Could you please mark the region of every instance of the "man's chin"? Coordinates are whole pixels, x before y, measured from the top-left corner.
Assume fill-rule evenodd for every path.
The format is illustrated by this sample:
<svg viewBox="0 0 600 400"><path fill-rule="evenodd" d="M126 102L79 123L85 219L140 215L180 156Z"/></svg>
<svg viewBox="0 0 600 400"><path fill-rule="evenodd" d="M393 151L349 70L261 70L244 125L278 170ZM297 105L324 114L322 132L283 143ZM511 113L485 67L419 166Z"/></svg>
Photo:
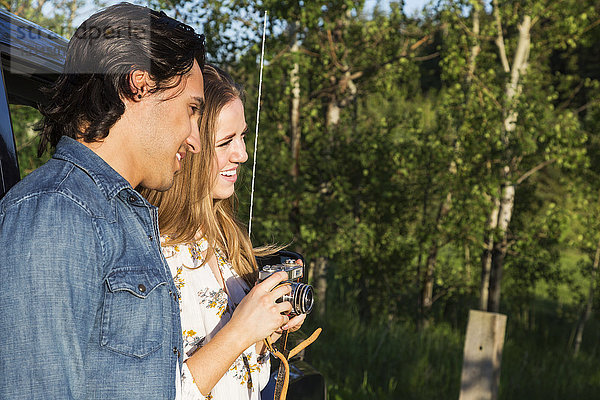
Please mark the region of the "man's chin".
<svg viewBox="0 0 600 400"><path fill-rule="evenodd" d="M174 182L174 176L167 180L163 180L159 182L143 183L140 184L140 187L161 192L167 191L168 190L173 186Z"/></svg>

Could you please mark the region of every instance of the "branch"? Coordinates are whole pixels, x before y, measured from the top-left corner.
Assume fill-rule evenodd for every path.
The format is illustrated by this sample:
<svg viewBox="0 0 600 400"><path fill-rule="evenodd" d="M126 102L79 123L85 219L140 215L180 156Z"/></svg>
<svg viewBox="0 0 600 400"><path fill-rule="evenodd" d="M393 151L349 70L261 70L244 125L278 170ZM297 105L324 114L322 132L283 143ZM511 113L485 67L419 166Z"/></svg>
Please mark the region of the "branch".
<svg viewBox="0 0 600 400"><path fill-rule="evenodd" d="M429 55L417 57L414 57L413 60L418 62L425 61L438 57L440 53L438 52L436 52Z"/></svg>
<svg viewBox="0 0 600 400"><path fill-rule="evenodd" d="M511 78L510 87L512 90L513 95L517 92L517 88L519 80L522 74L524 74L527 66L530 46L530 40L531 18L527 15L525 15L521 24L519 24L519 39L513 62L513 67L511 73ZM512 98L511 91L507 91L507 97L511 100Z"/></svg>
<svg viewBox="0 0 600 400"><path fill-rule="evenodd" d="M38 0L37 6L36 9L36 14L43 15L42 12L42 8L43 8L46 1L47 0Z"/></svg>
<svg viewBox="0 0 600 400"><path fill-rule="evenodd" d="M485 85L481 80L476 74L473 74L473 78L477 81L482 89L483 92L488 95L493 102L495 104L499 111L502 111L503 109L502 105L500 104L494 95Z"/></svg>
<svg viewBox="0 0 600 400"><path fill-rule="evenodd" d="M69 7L70 12L69 15L67 22L68 27L72 29L73 27L73 22L76 16L78 7L78 3L76 0L72 0Z"/></svg>
<svg viewBox="0 0 600 400"><path fill-rule="evenodd" d="M476 59L480 52L481 48L479 44L480 21L480 9L481 1L476 5L474 5L473 18L473 33L475 37L475 42L471 49L471 54L469 58L468 74L467 79L468 83L470 83L476 67Z"/></svg>
<svg viewBox="0 0 600 400"><path fill-rule="evenodd" d="M531 22L532 27L540 20L540 16L543 15L547 15L547 13L554 5L559 4L561 3L559 2L553 1L549 1L548 4L539 14L532 18L532 24Z"/></svg>
<svg viewBox="0 0 600 400"><path fill-rule="evenodd" d="M577 114L587 109L588 108L597 104L600 104L600 100L595 100L587 103L578 108L575 112Z"/></svg>
<svg viewBox="0 0 600 400"><path fill-rule="evenodd" d="M299 51L307 55L314 57L320 57L320 54L309 50L304 48L305 47L301 47ZM289 45L288 48L289 50Z"/></svg>
<svg viewBox="0 0 600 400"><path fill-rule="evenodd" d="M584 81L583 81L579 83L579 84L573 91L567 100L560 105L559 104L558 110L563 110L568 106L579 91L580 91L584 84Z"/></svg>
<svg viewBox="0 0 600 400"><path fill-rule="evenodd" d="M370 65L370 66L360 71L352 73L349 77L350 80L355 80L359 78L367 78L375 73L387 65L392 64L407 56L408 54L407 48L413 51L420 47L430 39L431 39L431 34L427 34L409 47L407 41L404 42L404 47L399 55L393 57L382 63ZM326 94L334 93L339 83L337 81L336 83L328 87L316 90L309 94L309 99L313 99ZM421 57L415 57L415 60L422 61L434 58L439 55L437 52L436 53ZM340 65L334 53L332 51L332 57L336 63L337 67L344 72L348 72L349 68ZM332 39L330 29L327 32L330 49L331 47ZM319 56L315 53L308 53L308 50L301 49L301 51L313 56Z"/></svg>
<svg viewBox="0 0 600 400"><path fill-rule="evenodd" d="M522 175L516 182L517 185L521 184L524 181L532 175L547 166L555 162L557 160L555 159L551 159L543 162L539 164Z"/></svg>
<svg viewBox="0 0 600 400"><path fill-rule="evenodd" d="M281 57L291 49L290 45L288 43L285 48L281 50L271 59L269 61L270 64L275 64L278 60ZM302 48L299 50L302 51Z"/></svg>
<svg viewBox="0 0 600 400"><path fill-rule="evenodd" d="M256 27L256 21L243 18L239 16L235 16L233 19L233 20L241 23L246 27L251 29L255 29Z"/></svg>
<svg viewBox="0 0 600 400"><path fill-rule="evenodd" d="M597 19L597 20L592 23L591 23L580 32L576 33L571 36L563 36L562 39L564 40L568 38L578 41L582 35L595 27L600 24L600 19ZM545 46L549 43L551 43L551 40L547 39L549 40L542 41L538 41L538 48L541 48Z"/></svg>
<svg viewBox="0 0 600 400"><path fill-rule="evenodd" d="M506 54L502 29L502 25L499 11L498 0L493 0L492 2L494 11L493 12L498 31L496 39L496 44L498 47L499 53L504 70L506 73L510 73L510 68Z"/></svg>
<svg viewBox="0 0 600 400"><path fill-rule="evenodd" d="M600 19L598 19L592 23L585 28L581 33L581 34L585 33L590 30L592 29L599 24L600 24Z"/></svg>
<svg viewBox="0 0 600 400"><path fill-rule="evenodd" d="M430 36L429 33L409 47L412 52L413 51L415 50L428 40L429 40Z"/></svg>
<svg viewBox="0 0 600 400"><path fill-rule="evenodd" d="M335 52L335 51L332 34L330 29L328 29L327 32L327 36L330 54L334 63L340 71L345 72L346 72L347 68L345 69L343 65L341 65Z"/></svg>

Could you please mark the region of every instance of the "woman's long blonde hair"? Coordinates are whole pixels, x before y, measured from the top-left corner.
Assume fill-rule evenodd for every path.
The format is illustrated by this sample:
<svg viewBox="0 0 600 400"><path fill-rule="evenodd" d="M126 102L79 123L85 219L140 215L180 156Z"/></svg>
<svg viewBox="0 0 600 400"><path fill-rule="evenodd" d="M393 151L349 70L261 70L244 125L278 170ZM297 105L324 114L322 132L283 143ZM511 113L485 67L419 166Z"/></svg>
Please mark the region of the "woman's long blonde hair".
<svg viewBox="0 0 600 400"><path fill-rule="evenodd" d="M229 198L213 200L211 192L216 178L215 163L215 133L219 114L225 106L236 99L244 100L243 89L223 70L207 64L203 71L205 100L199 125L201 146L199 154L189 154L183 159L180 173L176 175L172 188L164 192L141 188L141 193L149 202L158 207L159 223L161 233L168 236L165 244L170 245L194 243L198 232L208 240L209 252L217 249L222 252L238 274L252 287L257 278L257 265L255 257L271 254L281 247L269 246L253 248L248 234L241 223L236 219L237 199L235 194Z"/></svg>

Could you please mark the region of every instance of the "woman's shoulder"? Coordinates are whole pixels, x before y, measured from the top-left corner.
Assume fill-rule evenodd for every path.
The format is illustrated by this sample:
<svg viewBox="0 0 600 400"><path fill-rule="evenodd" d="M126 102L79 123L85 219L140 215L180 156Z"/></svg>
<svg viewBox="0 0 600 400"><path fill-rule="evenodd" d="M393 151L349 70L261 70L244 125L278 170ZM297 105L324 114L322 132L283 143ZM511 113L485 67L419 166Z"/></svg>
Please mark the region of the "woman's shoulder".
<svg viewBox="0 0 600 400"><path fill-rule="evenodd" d="M188 243L170 243L170 239L169 235L161 235L160 240L162 251L165 258L173 257L179 255L188 255L195 259L203 259L205 253L208 248L208 243L205 238Z"/></svg>
<svg viewBox="0 0 600 400"><path fill-rule="evenodd" d="M185 244L168 244L170 237L167 235L161 235L160 239L161 249L163 254L165 258L169 259L175 256L188 246Z"/></svg>

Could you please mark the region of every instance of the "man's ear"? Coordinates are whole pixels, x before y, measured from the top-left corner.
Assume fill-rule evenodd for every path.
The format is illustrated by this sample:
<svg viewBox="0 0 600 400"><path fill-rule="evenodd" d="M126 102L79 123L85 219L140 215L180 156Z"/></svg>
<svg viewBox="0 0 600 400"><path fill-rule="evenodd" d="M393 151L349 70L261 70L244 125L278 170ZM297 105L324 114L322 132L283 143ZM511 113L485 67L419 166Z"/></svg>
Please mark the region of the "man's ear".
<svg viewBox="0 0 600 400"><path fill-rule="evenodd" d="M139 101L143 96L147 95L152 87L152 82L147 71L141 70L136 70L131 71L129 75L129 83L131 92L134 94L134 98Z"/></svg>

